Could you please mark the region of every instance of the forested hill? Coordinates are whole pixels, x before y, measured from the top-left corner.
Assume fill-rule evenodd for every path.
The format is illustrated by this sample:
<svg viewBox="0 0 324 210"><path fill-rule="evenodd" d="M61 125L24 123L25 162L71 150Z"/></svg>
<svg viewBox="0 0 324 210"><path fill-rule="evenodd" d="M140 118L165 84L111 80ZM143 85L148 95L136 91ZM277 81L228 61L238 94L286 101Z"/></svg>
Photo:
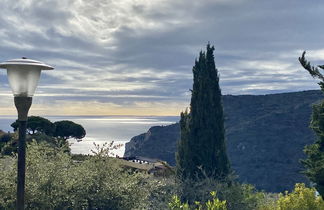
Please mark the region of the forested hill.
<svg viewBox="0 0 324 210"><path fill-rule="evenodd" d="M227 148L232 167L239 176L239 179L243 182L254 184L259 189L263 189L270 192L277 192L292 189L295 183L300 182L306 182L306 178L300 174L302 167L298 160L304 158L303 149L304 146L313 142L315 137L313 133L309 127L309 123L311 118L312 104L317 103L324 97L318 89L311 91L306 91L289 93L262 95L241 95L237 96L229 95L223 96L223 101L225 116L225 122L227 142ZM130 142L126 144L125 156L144 156L164 160L174 166L175 160L176 143L179 138L180 133L178 124L174 124L169 126L157 126L150 128L148 132L132 138Z"/></svg>

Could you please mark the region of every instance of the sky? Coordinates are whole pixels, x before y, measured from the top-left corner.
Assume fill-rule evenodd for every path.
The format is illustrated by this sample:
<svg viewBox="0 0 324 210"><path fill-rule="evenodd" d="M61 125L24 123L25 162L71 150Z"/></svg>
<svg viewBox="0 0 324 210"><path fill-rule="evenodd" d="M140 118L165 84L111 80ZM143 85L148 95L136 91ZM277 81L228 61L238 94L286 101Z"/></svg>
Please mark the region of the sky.
<svg viewBox="0 0 324 210"><path fill-rule="evenodd" d="M239 95L244 94L266 94L318 89L317 81L311 78L307 72L301 68L298 58L305 49L307 52L306 56L315 65L324 64L324 38L323 34L324 2L319 0L202 0L196 1L178 0L43 0L0 0L0 61L24 57L41 61L56 68L52 71L43 71L34 97L30 115L179 115L190 103L190 89L192 85L192 67L200 51L205 49L208 42L215 46L215 62L220 75L220 84L223 94ZM16 111L13 105L13 97L7 79L6 71L2 69L0 73L0 115L15 115Z"/></svg>

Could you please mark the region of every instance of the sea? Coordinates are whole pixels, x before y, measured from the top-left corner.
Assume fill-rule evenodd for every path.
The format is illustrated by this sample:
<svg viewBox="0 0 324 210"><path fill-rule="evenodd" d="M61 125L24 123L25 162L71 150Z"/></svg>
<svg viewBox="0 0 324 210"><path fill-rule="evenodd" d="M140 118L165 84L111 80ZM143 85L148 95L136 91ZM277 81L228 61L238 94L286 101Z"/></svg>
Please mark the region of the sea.
<svg viewBox="0 0 324 210"><path fill-rule="evenodd" d="M74 139L69 139L70 146L72 154L93 154L92 150L95 150L95 144L101 147L105 144L109 144L113 141L115 145L120 145L118 149L112 151L113 155L123 156L125 151L125 144L130 141L131 138L142 133L147 132L150 127L155 126L169 125L179 121L179 116L41 116L53 122L64 120L69 120L81 125L86 129L86 136L81 141L77 141ZM16 120L16 116L0 116L0 129L7 132L14 132L10 124Z"/></svg>

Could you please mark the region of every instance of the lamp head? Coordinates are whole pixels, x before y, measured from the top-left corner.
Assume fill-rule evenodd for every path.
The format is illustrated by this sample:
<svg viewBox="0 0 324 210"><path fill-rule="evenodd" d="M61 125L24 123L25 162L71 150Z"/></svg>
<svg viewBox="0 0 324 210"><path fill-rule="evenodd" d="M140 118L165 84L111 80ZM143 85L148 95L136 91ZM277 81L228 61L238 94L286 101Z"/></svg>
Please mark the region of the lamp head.
<svg viewBox="0 0 324 210"><path fill-rule="evenodd" d="M7 69L7 73L10 86L15 97L32 97L36 89L38 81L40 77L41 70L53 70L53 67L43 63L39 61L28 59L25 56L21 59L14 59L10 60L0 63L0 68Z"/></svg>

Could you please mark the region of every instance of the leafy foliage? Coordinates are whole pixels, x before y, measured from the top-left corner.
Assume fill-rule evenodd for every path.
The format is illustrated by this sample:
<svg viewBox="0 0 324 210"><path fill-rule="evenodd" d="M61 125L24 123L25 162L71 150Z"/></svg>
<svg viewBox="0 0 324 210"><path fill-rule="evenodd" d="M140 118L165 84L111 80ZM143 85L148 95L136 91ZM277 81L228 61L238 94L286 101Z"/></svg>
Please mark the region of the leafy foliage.
<svg viewBox="0 0 324 210"><path fill-rule="evenodd" d="M67 139L70 138L82 139L86 135L86 131L82 126L71 121L61 121L53 123L47 119L37 116L28 117L27 130L28 133L27 138L27 142L31 142L33 138L38 142L46 141L50 145L54 147L64 147L66 152L70 153L69 145ZM13 133L0 133L0 154L5 155L11 155L17 152L18 140L18 136L17 132ZM16 132L17 131L19 124L17 120L11 125Z"/></svg>
<svg viewBox="0 0 324 210"><path fill-rule="evenodd" d="M209 177L221 178L228 175L230 172L230 167L228 158L226 153L225 140L224 120L221 93L219 82L218 72L215 66L213 51L215 47L211 47L208 43L206 52L200 52L199 59L195 61L195 65L193 68L193 87L190 108L190 114L186 113L187 112L181 114L181 138L178 146L177 159L178 163L177 168L177 172L183 179L190 178L195 179L204 177L203 171Z"/></svg>
<svg viewBox="0 0 324 210"><path fill-rule="evenodd" d="M2 154L3 148L5 148L9 141L10 142L12 138L12 136L8 133L6 133L0 130L0 154Z"/></svg>
<svg viewBox="0 0 324 210"><path fill-rule="evenodd" d="M73 161L70 155L59 149L48 146L46 142L38 143L34 140L28 147L26 177L26 209L128 209L142 209L148 206L150 192L159 185L147 175L140 173L131 173L119 166L118 162L106 156L107 151L101 150L95 155L83 161ZM14 208L15 202L15 189L16 167L14 166L5 168L0 162L0 209L9 209Z"/></svg>
<svg viewBox="0 0 324 210"><path fill-rule="evenodd" d="M317 139L314 144L306 146L304 150L305 154L307 155L307 159L300 161L305 165L306 169L304 173L308 176L311 181L315 183L315 187L320 194L324 197L324 100L319 104L313 106L313 112L311 124L311 127L316 134L317 135ZM323 92L324 92L324 77L318 68L324 69L324 66L313 67L305 58L305 52L303 52L302 57L298 58L301 64L314 78L318 78L321 80L319 83Z"/></svg>
<svg viewBox="0 0 324 210"><path fill-rule="evenodd" d="M1 132L0 130L0 143L6 143L10 141L11 139L11 135L7 133Z"/></svg>
<svg viewBox="0 0 324 210"><path fill-rule="evenodd" d="M181 113L181 116L179 124L180 124L180 130L181 132L180 139L177 144L176 161L176 172L179 177L184 177L182 178L188 177L190 172L191 166L188 165L192 163L190 160L189 145L189 125L190 115L187 109L186 111Z"/></svg>
<svg viewBox="0 0 324 210"><path fill-rule="evenodd" d="M231 192L226 196L226 200L221 194L217 193L220 200L216 196L216 192L212 190L212 200L205 201L198 197L197 201L190 203L186 202L182 202L178 196L173 196L169 204L169 208L173 210L181 210L179 209L188 210L193 209L197 210L208 209L227 209L240 210L244 209L251 210L324 210L324 202L321 196L315 196L316 192L315 188L308 188L302 183L297 183L294 190L289 194L286 190L285 194L273 195L254 191L252 186L246 185L241 185L243 190L238 193L235 187L224 188L225 190ZM240 198L240 194L243 198L245 199ZM233 197L229 196L230 193ZM250 200L248 203L247 200ZM252 198L253 202L251 202ZM230 199L231 201L227 200Z"/></svg>
<svg viewBox="0 0 324 210"><path fill-rule="evenodd" d="M315 187L320 194L324 197L324 135L323 137L324 131L324 117L322 113L324 113L324 102L319 105L314 106L313 119L311 123L311 126L315 132L318 136L318 140L314 144L308 145L305 147L304 151L307 156L307 159L301 161L307 169L304 172L315 185ZM322 109L319 112L318 108Z"/></svg>
<svg viewBox="0 0 324 210"><path fill-rule="evenodd" d="M27 135L26 140L26 142L30 142L34 140L40 143L41 142L45 142L49 145L55 148L57 147L64 148L64 152L70 153L70 149L68 141L64 139L46 135L46 134L39 132L37 132L32 135ZM17 132L13 133L4 134L5 136L9 136L4 138L9 138L10 140L5 143L0 143L0 154L3 155L12 155L16 153L17 153L18 145L18 133ZM1 140L1 136L0 134L0 138Z"/></svg>
<svg viewBox="0 0 324 210"><path fill-rule="evenodd" d="M43 133L47 135L52 136L55 130L55 126L52 122L45 118L38 116L30 116L29 118L28 116L27 130L30 135L32 135L36 133L36 132L41 133ZM11 124L11 128L12 126L15 132L18 129L19 125L19 123L17 119L15 122Z"/></svg>
<svg viewBox="0 0 324 210"><path fill-rule="evenodd" d="M285 191L285 194L280 194L277 203L276 209L281 210L324 210L324 203L323 199L319 196L315 195L316 190L313 188L306 188L304 184L298 183L297 183L293 192L289 193Z"/></svg>
<svg viewBox="0 0 324 210"><path fill-rule="evenodd" d="M81 139L85 137L86 133L85 129L82 126L71 121L65 120L61 121L58 121L54 123L54 124L56 128L54 135L56 137L60 137L64 139L73 138L77 139Z"/></svg>
<svg viewBox="0 0 324 210"><path fill-rule="evenodd" d="M44 134L48 136L60 137L64 139L73 138L77 139L81 139L85 137L86 133L85 129L80 125L68 120L58 121L53 123L47 119L42 117L36 116L30 116L29 118L28 116L27 130L30 135L38 134L40 133ZM11 128L12 126L15 132L19 128L19 124L18 120L15 121L15 122L11 124Z"/></svg>
<svg viewBox="0 0 324 210"><path fill-rule="evenodd" d="M169 204L169 208L172 210L189 210L190 208L188 203L182 203L178 196L174 195L176 196L173 196L171 202Z"/></svg>
<svg viewBox="0 0 324 210"><path fill-rule="evenodd" d="M241 184L237 182L233 181L234 177L229 176L224 180L220 181L219 179L215 180L214 178L208 178L197 180L192 180L188 179L183 181L178 186L179 190L178 195L180 196L181 200L187 202L191 205L195 204L196 200L202 203L206 203L210 198L210 192L217 191L218 197L222 200L226 200L226 205L229 210L246 210L255 209L267 200L267 197L265 193L259 192L251 185L245 184Z"/></svg>
<svg viewBox="0 0 324 210"><path fill-rule="evenodd" d="M129 172L121 167L118 161L107 157L110 152L109 148L105 149L99 148L94 156L88 156L82 160L76 161L62 149L54 148L44 142L38 143L34 141L28 145L26 187L26 209L153 209L195 209L199 210L208 209L253 210L323 210L324 204L323 199L319 196L315 196L315 188L306 188L304 184L297 184L294 192L277 195L267 194L255 190L253 186L229 181L222 182L210 178L198 181L189 180L181 184L182 188L186 183L186 188L179 189L179 185L172 181L153 177L146 174ZM14 209L16 194L16 157L0 158L0 209ZM192 201L181 199L184 197L190 197ZM170 195L178 195L171 198Z"/></svg>
<svg viewBox="0 0 324 210"><path fill-rule="evenodd" d="M226 201L220 201L216 196L216 191L215 193L214 191L210 193L212 197L212 200L209 200L205 203L203 203L196 201L194 205L190 206L189 205L188 203L182 203L178 197L177 196L173 196L171 201L169 204L169 208L172 210L189 210L191 209L200 210L204 209L209 210L227 210L226 203Z"/></svg>
<svg viewBox="0 0 324 210"><path fill-rule="evenodd" d="M313 78L318 78L323 81L324 81L324 77L320 71L320 69L323 69L324 71L324 65L320 65L317 67L312 66L309 61L307 61L305 57L306 51L303 52L301 57L299 57L299 60L301 64L310 74Z"/></svg>

